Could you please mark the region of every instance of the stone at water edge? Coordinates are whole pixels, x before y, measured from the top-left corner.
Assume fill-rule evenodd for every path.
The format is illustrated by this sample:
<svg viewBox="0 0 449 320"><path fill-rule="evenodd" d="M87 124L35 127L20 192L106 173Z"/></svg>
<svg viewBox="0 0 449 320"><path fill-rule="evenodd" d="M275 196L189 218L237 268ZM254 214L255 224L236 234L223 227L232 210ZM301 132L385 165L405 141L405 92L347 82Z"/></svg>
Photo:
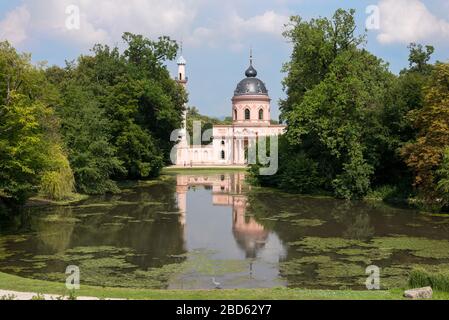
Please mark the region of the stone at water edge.
<svg viewBox="0 0 449 320"><path fill-rule="evenodd" d="M409 290L405 291L404 296L405 298L416 299L431 299L433 295L433 291L431 287L424 287L426 288L421 288Z"/></svg>

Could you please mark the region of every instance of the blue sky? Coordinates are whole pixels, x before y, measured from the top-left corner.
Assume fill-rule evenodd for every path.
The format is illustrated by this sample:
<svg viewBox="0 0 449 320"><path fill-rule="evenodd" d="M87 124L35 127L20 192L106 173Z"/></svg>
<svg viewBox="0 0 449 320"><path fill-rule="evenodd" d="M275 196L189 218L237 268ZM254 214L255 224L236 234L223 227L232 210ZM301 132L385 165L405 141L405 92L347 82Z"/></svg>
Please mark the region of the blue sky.
<svg viewBox="0 0 449 320"><path fill-rule="evenodd" d="M190 104L199 108L203 114L220 117L230 115L232 95L237 83L241 80L248 65L249 47L253 47L256 68L261 79L266 83L273 101L273 117L278 118L278 100L284 96L281 83L284 76L281 72L282 64L288 61L292 49L282 36L283 26L291 15L299 15L306 19L321 16L330 16L339 7L356 9L359 31L363 32L367 18L378 17L378 27L368 31L367 49L390 63L391 70L396 73L408 65L408 55L407 44L413 41L425 44L431 44L436 47L435 60L449 61L449 0L307 0L230 0L226 1L206 0L13 0L0 2L0 40L8 39L21 51L32 52L34 61L46 61L50 64L64 65L64 61L74 59L81 54L86 54L95 42L121 45L121 34L126 30L152 38L165 35L184 42L184 56L188 63ZM78 5L80 16L79 29L69 30L65 24L70 15L66 13L67 5ZM170 63L169 67L175 76L176 63ZM366 14L367 6L375 6L376 10ZM380 14L372 16L372 12Z"/></svg>

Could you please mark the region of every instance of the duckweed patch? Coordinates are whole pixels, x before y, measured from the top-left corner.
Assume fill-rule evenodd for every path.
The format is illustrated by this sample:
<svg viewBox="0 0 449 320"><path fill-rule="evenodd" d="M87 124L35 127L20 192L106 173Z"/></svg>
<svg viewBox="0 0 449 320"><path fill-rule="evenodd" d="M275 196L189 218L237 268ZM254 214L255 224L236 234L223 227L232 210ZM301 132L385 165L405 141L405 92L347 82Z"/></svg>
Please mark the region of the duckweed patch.
<svg viewBox="0 0 449 320"><path fill-rule="evenodd" d="M293 225L301 227L317 227L322 225L325 224L325 221L317 219L300 219L296 220L293 220L292 223Z"/></svg>
<svg viewBox="0 0 449 320"><path fill-rule="evenodd" d="M82 221L79 219L74 217L62 215L53 214L55 215L48 215L44 217L41 217L40 220L43 221L53 223L76 223Z"/></svg>
<svg viewBox="0 0 449 320"><path fill-rule="evenodd" d="M281 212L280 214L268 217L262 218L261 219L261 220L276 221L289 221L290 218L299 216L297 215L299 214L286 212Z"/></svg>
<svg viewBox="0 0 449 320"><path fill-rule="evenodd" d="M385 250L381 248L347 248L336 251L337 254L342 255L344 260L351 261L358 261L363 262L366 264L370 264L375 261L383 260L391 257L392 253L390 250Z"/></svg>
<svg viewBox="0 0 449 320"><path fill-rule="evenodd" d="M28 237L23 235L16 236L14 235L9 235L11 236L6 236L0 237L0 260L5 260L10 257L14 256L17 252L18 251L13 251L8 248L7 244L10 243L19 243L28 240Z"/></svg>
<svg viewBox="0 0 449 320"><path fill-rule="evenodd" d="M417 257L425 258L444 259L449 259L449 241L445 240L438 240L423 238L412 237L402 236L396 236L394 237L390 237L376 238L372 240L373 245L377 247L383 248L385 250L393 250L391 251L405 250L410 251L411 254Z"/></svg>
<svg viewBox="0 0 449 320"><path fill-rule="evenodd" d="M120 248L109 246L100 246L96 247L78 247L66 250L62 253L53 255L41 255L35 256L31 259L23 259L22 262L26 262L32 265L34 270L44 268L49 266L48 262L62 262L66 265L73 264L78 265L82 273L83 283L92 285L114 287L146 288L153 289L166 289L171 281L175 279L181 279L185 276L192 275L212 277L233 274L240 274L248 270L250 262L243 260L226 260L214 259L212 251L200 250L176 256L171 256L171 260L178 260L178 263L166 264L157 268L140 269L129 260L131 257L143 256L128 248ZM39 270L31 276L39 279L53 281L65 281L64 269L58 272L51 270L45 273Z"/></svg>
<svg viewBox="0 0 449 320"><path fill-rule="evenodd" d="M297 251L303 251L313 253L323 253L334 252L340 249L346 248L359 247L364 247L368 248L372 246L369 243L357 240L353 240L341 238L327 238L311 237L307 237L302 240L295 242L290 242L289 245L294 247L298 247Z"/></svg>
<svg viewBox="0 0 449 320"><path fill-rule="evenodd" d="M94 254L98 253L117 254L125 254L123 253L129 254L133 252L133 250L129 248L116 247L112 246L94 246L90 247L78 247L66 250L66 253L71 254Z"/></svg>

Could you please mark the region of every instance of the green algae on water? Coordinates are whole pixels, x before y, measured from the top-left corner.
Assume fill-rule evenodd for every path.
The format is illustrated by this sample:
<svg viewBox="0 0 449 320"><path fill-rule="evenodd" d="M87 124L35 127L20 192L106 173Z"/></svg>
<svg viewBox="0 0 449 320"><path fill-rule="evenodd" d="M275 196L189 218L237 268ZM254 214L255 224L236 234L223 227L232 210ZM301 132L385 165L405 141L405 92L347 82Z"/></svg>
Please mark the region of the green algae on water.
<svg viewBox="0 0 449 320"><path fill-rule="evenodd" d="M317 227L322 225L325 224L325 221L318 219L300 219L296 220L293 220L292 223L293 225L301 227Z"/></svg>

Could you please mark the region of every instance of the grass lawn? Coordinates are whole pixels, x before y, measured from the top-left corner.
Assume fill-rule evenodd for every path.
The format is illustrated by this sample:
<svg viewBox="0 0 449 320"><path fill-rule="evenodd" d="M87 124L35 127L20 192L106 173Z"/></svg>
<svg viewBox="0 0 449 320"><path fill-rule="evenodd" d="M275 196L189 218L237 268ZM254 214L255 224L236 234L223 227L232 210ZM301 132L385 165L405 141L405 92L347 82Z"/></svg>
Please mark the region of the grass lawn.
<svg viewBox="0 0 449 320"><path fill-rule="evenodd" d="M247 289L225 290L153 290L118 288L105 288L82 285L80 290L76 292L76 296L85 296L101 298L113 298L147 300L387 300L402 299L403 290L379 291L351 291L305 290L281 288L269 289ZM65 295L69 294L64 284L45 281L28 279L3 273L0 273L0 289L21 292L30 292L44 294ZM449 299L449 294L443 293L435 293L435 299Z"/></svg>

